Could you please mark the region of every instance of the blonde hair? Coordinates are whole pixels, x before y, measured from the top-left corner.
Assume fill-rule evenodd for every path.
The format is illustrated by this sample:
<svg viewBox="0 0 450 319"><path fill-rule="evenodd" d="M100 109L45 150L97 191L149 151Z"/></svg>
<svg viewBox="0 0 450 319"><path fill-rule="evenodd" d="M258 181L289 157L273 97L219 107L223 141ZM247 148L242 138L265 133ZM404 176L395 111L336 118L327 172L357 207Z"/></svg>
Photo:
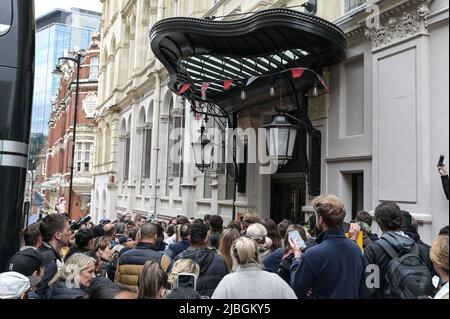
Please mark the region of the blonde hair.
<svg viewBox="0 0 450 319"><path fill-rule="evenodd" d="M258 223L254 223L249 226L246 231L246 236L250 238L256 240L254 241L259 241L264 242L266 239L267 233L267 229L262 224Z"/></svg>
<svg viewBox="0 0 450 319"><path fill-rule="evenodd" d="M79 253L76 253L70 256L63 266L59 269L57 273L49 283L49 287L59 280L70 280L74 288L80 288L80 284L79 279L80 273L89 267L91 262L95 267L96 260L93 258L87 255Z"/></svg>
<svg viewBox="0 0 450 319"><path fill-rule="evenodd" d="M176 288L177 284L177 278L180 273L192 273L196 275L198 277L200 272L200 268L198 264L194 261L191 259L180 259L175 262L172 268L172 270L169 276L168 282L173 285L171 286Z"/></svg>
<svg viewBox="0 0 450 319"><path fill-rule="evenodd" d="M240 237L234 241L231 247L230 252L233 263L232 271L237 271L240 266L248 264L255 264L261 267L259 260L258 250L258 246L256 242L252 239L245 237Z"/></svg>
<svg viewBox="0 0 450 319"><path fill-rule="evenodd" d="M312 202L313 207L315 211L323 220L326 225L332 228L336 228L341 227L345 217L346 211L343 203L337 196L330 194L326 194L315 198Z"/></svg>
<svg viewBox="0 0 450 319"><path fill-rule="evenodd" d="M268 234L267 230L265 226L259 223L256 223L249 226L246 231L246 237L247 237L254 240L258 245L258 249L260 254L260 257L264 257L263 253L268 253L270 248L272 245L272 240L266 235Z"/></svg>
<svg viewBox="0 0 450 319"><path fill-rule="evenodd" d="M448 275L449 273L449 237L447 236L440 235L433 241L430 252L430 257L433 263L441 267L444 272Z"/></svg>

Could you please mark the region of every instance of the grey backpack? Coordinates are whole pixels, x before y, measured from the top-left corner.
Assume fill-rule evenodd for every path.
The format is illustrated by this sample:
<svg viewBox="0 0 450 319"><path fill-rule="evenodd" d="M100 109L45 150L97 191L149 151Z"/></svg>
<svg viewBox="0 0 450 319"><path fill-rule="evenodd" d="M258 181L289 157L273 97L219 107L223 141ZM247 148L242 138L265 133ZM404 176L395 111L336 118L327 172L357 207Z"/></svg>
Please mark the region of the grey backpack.
<svg viewBox="0 0 450 319"><path fill-rule="evenodd" d="M416 299L429 295L432 288L432 277L431 272L427 266L419 256L419 247L416 242L409 251L399 254L386 240L382 239L376 242L386 253L391 259L388 265L385 280L386 278L386 286L384 292L385 298L396 299Z"/></svg>

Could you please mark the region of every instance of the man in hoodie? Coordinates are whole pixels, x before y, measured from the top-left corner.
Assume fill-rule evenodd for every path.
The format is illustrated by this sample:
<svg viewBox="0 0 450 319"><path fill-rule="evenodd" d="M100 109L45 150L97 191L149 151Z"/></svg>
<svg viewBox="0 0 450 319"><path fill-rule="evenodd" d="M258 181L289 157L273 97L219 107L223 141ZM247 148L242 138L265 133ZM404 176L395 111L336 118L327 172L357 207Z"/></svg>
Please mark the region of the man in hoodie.
<svg viewBox="0 0 450 319"><path fill-rule="evenodd" d="M401 210L403 217L403 221L402 225L401 230L418 244L422 246L426 249L428 253L427 253L429 256L429 253L431 246L430 246L426 244L422 241L419 232L418 234L417 224L410 213L408 211L402 210Z"/></svg>
<svg viewBox="0 0 450 319"><path fill-rule="evenodd" d="M218 255L216 249L207 247L208 242L207 238L208 230L208 226L203 223L196 223L192 226L190 240L191 246L176 257L174 261L181 259L191 259L197 263L200 267L200 272L197 284L197 291L200 295L211 297L214 291L224 276L228 274L227 264L222 256Z"/></svg>
<svg viewBox="0 0 450 319"><path fill-rule="evenodd" d="M418 244L401 230L403 222L403 216L402 212L397 204L393 202L386 202L379 205L375 210L375 217L383 233L380 240L386 242L400 255L410 252L417 245L419 249L419 257L432 273L433 266L430 262L427 248ZM386 298L385 292L387 286L386 275L391 258L378 242L374 242L365 248L364 257L366 266L371 265L377 265L379 270L379 288L371 288L365 287L364 297L380 299ZM366 272L366 276L373 275Z"/></svg>

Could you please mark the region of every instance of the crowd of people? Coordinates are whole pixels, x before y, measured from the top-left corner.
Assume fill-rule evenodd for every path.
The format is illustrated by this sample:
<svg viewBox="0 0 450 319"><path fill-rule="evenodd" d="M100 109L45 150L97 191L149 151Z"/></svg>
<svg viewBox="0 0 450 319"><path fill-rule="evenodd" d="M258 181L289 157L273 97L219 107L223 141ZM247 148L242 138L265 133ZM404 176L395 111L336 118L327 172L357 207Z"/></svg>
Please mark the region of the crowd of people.
<svg viewBox="0 0 450 319"><path fill-rule="evenodd" d="M206 215L201 219L179 216L167 222L148 220L144 214L133 219L129 213L115 221L103 220L95 226L90 220L83 223L70 223L67 214L50 214L23 231L23 247L11 258L9 271L0 274L0 299L247 299L409 299L420 298L449 299L448 282L449 270L448 226L443 228L430 247L421 241L417 225L413 217L393 202L382 203L374 210L374 218L368 212L360 212L352 223L344 223L346 212L342 201L334 195L322 195L313 200L314 214L304 226L285 219L277 224L271 218L264 218L256 213L246 213L241 220L233 220L225 226L220 215ZM373 218L383 232L380 237L371 231ZM292 233L298 233L302 240L294 240Z"/></svg>

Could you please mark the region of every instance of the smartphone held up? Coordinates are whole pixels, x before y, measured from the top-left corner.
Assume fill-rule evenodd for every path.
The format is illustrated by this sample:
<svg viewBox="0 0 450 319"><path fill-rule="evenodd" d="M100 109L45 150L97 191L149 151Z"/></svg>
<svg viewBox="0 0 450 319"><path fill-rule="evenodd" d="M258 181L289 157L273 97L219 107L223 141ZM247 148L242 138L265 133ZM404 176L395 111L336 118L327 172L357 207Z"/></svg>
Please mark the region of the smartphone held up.
<svg viewBox="0 0 450 319"><path fill-rule="evenodd" d="M445 155L441 154L439 159L438 164L437 166L440 167L444 165L444 163Z"/></svg>
<svg viewBox="0 0 450 319"><path fill-rule="evenodd" d="M292 242L296 243L297 247L298 247L302 250L307 247L303 239L300 234L297 230L293 230L288 233L289 237Z"/></svg>
<svg viewBox="0 0 450 319"><path fill-rule="evenodd" d="M196 289L197 278L195 274L191 273L180 273L177 278L177 286L180 287L189 287L193 289L193 290L197 290Z"/></svg>

